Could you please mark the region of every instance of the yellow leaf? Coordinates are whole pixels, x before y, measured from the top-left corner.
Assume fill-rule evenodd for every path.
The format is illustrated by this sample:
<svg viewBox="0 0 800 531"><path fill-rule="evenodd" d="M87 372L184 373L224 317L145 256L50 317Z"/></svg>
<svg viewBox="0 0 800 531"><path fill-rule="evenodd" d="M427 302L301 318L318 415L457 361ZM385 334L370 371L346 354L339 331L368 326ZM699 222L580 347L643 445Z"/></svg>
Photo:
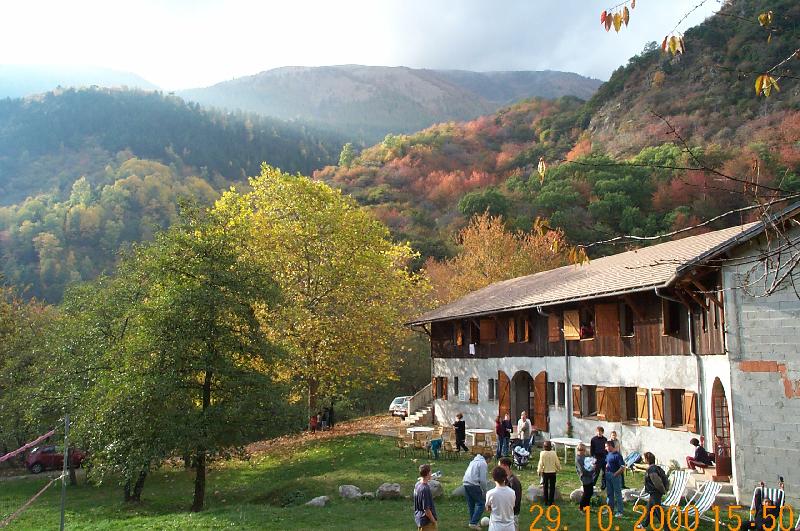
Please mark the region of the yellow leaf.
<svg viewBox="0 0 800 531"><path fill-rule="evenodd" d="M613 25L616 33L621 29L622 21L622 17L621 13L618 12L614 14L613 19Z"/></svg>
<svg viewBox="0 0 800 531"><path fill-rule="evenodd" d="M540 176L540 183L543 183L544 180L547 167L544 157L540 157L538 164L537 170Z"/></svg>
<svg viewBox="0 0 800 531"><path fill-rule="evenodd" d="M772 36L771 32L768 36L767 43L769 44L771 41L771 34Z"/></svg>
<svg viewBox="0 0 800 531"><path fill-rule="evenodd" d="M678 40L675 36L671 36L669 40L669 46L670 52L674 55L675 55L677 50L678 44Z"/></svg>
<svg viewBox="0 0 800 531"><path fill-rule="evenodd" d="M767 11L769 12L761 13L758 17L759 24L763 27L767 27L772 23L773 13L772 11Z"/></svg>
<svg viewBox="0 0 800 531"><path fill-rule="evenodd" d="M681 54L685 53L685 46L684 39L681 37L679 37L679 50Z"/></svg>
<svg viewBox="0 0 800 531"><path fill-rule="evenodd" d="M629 10L626 6L623 9L622 19L625 24L626 28L628 26L630 14L629 16Z"/></svg>
<svg viewBox="0 0 800 531"><path fill-rule="evenodd" d="M755 83L755 90L757 95L760 95L762 91L764 83L765 77L764 75L761 75L756 78Z"/></svg>

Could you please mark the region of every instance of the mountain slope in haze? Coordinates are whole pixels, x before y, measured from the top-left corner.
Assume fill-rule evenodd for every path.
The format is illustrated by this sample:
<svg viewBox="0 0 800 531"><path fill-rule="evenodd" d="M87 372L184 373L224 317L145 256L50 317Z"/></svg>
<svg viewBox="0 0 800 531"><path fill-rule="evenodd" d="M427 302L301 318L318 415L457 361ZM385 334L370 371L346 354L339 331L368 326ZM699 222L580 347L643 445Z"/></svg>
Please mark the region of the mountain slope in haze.
<svg viewBox="0 0 800 531"><path fill-rule="evenodd" d="M320 67L284 67L221 83L210 87L187 90L178 93L187 99L220 108L241 109L284 119L299 119L317 123L364 141L373 142L390 133L407 133L422 129L438 122L471 119L494 111L502 106L531 96L554 97L574 95L587 100L594 92L601 82L570 73L558 72L491 72L445 71L391 67L343 65Z"/></svg>
<svg viewBox="0 0 800 531"><path fill-rule="evenodd" d="M118 163L117 153L188 167L211 180L218 176L227 181L243 181L249 176L258 174L261 162L265 161L288 171L308 173L336 160L343 141L334 134L317 131L306 126L257 116L209 111L175 97L147 91L107 89L69 89L50 92L36 97L0 100L0 204L9 204L54 188L66 193L78 177L101 178L107 163Z"/></svg>
<svg viewBox="0 0 800 531"><path fill-rule="evenodd" d="M535 100L522 102L469 122L440 124L411 135L388 135L382 142L344 159L342 166L325 168L314 175L350 193L425 256L443 257L456 251L451 235L473 214L487 211L504 216L510 226L527 231L536 217L548 218L554 226L562 228L572 243L589 243L620 235L651 236L686 227L752 203L752 187L742 182L751 181L789 193L800 191L800 63L794 58L794 73L781 80L781 90L767 98L755 96L754 76L792 54L800 41L800 5L793 0L734 0L724 5L723 11L685 34L687 54L675 58L652 46L617 70L587 103L567 98L553 101ZM768 45L757 14L772 9L777 29ZM748 221L746 215L726 217L705 230ZM697 169L699 161L739 180L729 180ZM659 115L664 117L693 150L693 158ZM543 179L536 169L541 157L548 167ZM607 247L591 247L595 255L613 251Z"/></svg>
<svg viewBox="0 0 800 531"><path fill-rule="evenodd" d="M97 67L78 67L23 65L0 65L0 98L15 98L47 92L60 87L64 88L71 87L77 88L94 86L111 88L116 87L124 87L148 90L156 90L158 87L139 76L132 73Z"/></svg>

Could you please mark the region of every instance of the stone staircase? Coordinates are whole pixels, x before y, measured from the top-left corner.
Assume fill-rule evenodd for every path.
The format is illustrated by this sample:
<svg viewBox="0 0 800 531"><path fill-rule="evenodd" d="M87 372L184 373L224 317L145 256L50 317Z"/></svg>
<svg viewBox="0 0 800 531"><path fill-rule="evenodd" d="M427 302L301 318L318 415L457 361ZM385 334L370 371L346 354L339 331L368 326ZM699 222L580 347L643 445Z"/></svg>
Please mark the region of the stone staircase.
<svg viewBox="0 0 800 531"><path fill-rule="evenodd" d="M433 415L432 406L428 405L416 411L404 419L401 423L403 427L407 428L419 425L431 425L433 420Z"/></svg>

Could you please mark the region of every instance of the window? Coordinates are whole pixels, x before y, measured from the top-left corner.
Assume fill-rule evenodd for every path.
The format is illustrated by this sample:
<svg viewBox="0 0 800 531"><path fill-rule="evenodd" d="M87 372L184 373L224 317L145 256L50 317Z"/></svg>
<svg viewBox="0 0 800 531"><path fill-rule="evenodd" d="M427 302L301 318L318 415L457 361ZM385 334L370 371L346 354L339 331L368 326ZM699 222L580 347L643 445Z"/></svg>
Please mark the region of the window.
<svg viewBox="0 0 800 531"><path fill-rule="evenodd" d="M619 305L619 323L620 335L623 337L630 337L634 336L634 315L632 307L628 303L621 302Z"/></svg>
<svg viewBox="0 0 800 531"><path fill-rule="evenodd" d="M702 330L704 333L708 331L708 318L709 310L708 306L710 302L706 296L705 298L706 308L700 308L702 326Z"/></svg>
<svg viewBox="0 0 800 531"><path fill-rule="evenodd" d="M434 377L432 381L432 394L434 399L438 398L443 400L447 400L448 396L448 392L447 377Z"/></svg>
<svg viewBox="0 0 800 531"><path fill-rule="evenodd" d="M593 306L585 306L580 309L580 339L591 339L595 337L595 314Z"/></svg>
<svg viewBox="0 0 800 531"><path fill-rule="evenodd" d="M555 382L547 382L547 404L552 407L556 406Z"/></svg>
<svg viewBox="0 0 800 531"><path fill-rule="evenodd" d="M516 334L515 341L518 342L528 342L530 338L529 321L528 317L524 315L519 315L516 317L515 330Z"/></svg>
<svg viewBox="0 0 800 531"><path fill-rule="evenodd" d="M459 346L463 346L463 330L461 321L457 321L453 323L454 331L454 341L455 345Z"/></svg>
<svg viewBox="0 0 800 531"><path fill-rule="evenodd" d="M474 378L470 378L470 386L469 403L478 403L478 379L473 377Z"/></svg>
<svg viewBox="0 0 800 531"><path fill-rule="evenodd" d="M624 387L624 396L625 400L623 420L629 422L638 422L637 399L637 387Z"/></svg>
<svg viewBox="0 0 800 531"><path fill-rule="evenodd" d="M662 299L662 313L663 327L662 331L663 335L678 335L680 331L681 313L681 304L670 300Z"/></svg>
<svg viewBox="0 0 800 531"><path fill-rule="evenodd" d="M507 338L509 343L513 343L517 342L517 332L516 334L517 322L515 316L510 316L507 320Z"/></svg>
<svg viewBox="0 0 800 531"><path fill-rule="evenodd" d="M558 382L557 387L558 403L561 407L565 407L566 403L565 396L565 382Z"/></svg>
<svg viewBox="0 0 800 531"><path fill-rule="evenodd" d="M598 415L597 398L597 387L593 385L583 385L581 393L583 397L585 406L581 409L585 416L593 417Z"/></svg>
<svg viewBox="0 0 800 531"><path fill-rule="evenodd" d="M496 390L496 380L491 378L489 378L487 384L488 382L488 400L491 401L495 400L496 396L495 392Z"/></svg>
<svg viewBox="0 0 800 531"><path fill-rule="evenodd" d="M459 393L459 379L458 377L454 377L453 380L453 385L454 395L457 397Z"/></svg>
<svg viewBox="0 0 800 531"><path fill-rule="evenodd" d="M481 319L479 326L479 343L492 343L496 341L496 323L494 318L490 318L488 319Z"/></svg>
<svg viewBox="0 0 800 531"><path fill-rule="evenodd" d="M665 426L669 428L680 428L684 426L684 408L683 406L684 390L680 389L667 389L665 392L666 419Z"/></svg>
<svg viewBox="0 0 800 531"><path fill-rule="evenodd" d="M477 323L473 320L470 320L469 323L469 334L470 332L469 341L472 344L476 344L480 343L480 330Z"/></svg>

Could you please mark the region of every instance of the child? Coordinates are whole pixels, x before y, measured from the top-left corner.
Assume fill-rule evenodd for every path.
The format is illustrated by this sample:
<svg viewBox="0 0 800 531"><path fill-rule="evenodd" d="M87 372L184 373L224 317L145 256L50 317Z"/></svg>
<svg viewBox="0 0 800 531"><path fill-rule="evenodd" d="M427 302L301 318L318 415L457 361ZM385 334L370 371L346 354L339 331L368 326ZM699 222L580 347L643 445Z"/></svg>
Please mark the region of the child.
<svg viewBox="0 0 800 531"><path fill-rule="evenodd" d="M464 453L469 451L465 444L466 433L465 430L465 423L463 420L463 414L459 412L456 416L456 420L453 424L456 440L456 450L457 452L463 449Z"/></svg>
<svg viewBox="0 0 800 531"><path fill-rule="evenodd" d="M489 531L515 531L514 516L514 508L516 497L514 490L507 485L507 472L500 466L496 466L492 472L492 477L495 482L496 487L487 492L485 508L491 513L489 527Z"/></svg>

